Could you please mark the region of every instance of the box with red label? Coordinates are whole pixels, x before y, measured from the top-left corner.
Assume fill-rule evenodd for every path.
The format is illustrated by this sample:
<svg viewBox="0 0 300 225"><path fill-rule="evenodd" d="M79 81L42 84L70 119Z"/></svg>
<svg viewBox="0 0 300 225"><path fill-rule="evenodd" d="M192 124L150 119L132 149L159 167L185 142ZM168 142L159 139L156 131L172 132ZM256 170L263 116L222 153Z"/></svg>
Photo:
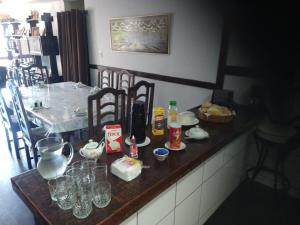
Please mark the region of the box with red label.
<svg viewBox="0 0 300 225"><path fill-rule="evenodd" d="M113 125L106 125L105 128L105 139L106 153L110 153L121 152L122 150L122 130L121 125L117 124Z"/></svg>

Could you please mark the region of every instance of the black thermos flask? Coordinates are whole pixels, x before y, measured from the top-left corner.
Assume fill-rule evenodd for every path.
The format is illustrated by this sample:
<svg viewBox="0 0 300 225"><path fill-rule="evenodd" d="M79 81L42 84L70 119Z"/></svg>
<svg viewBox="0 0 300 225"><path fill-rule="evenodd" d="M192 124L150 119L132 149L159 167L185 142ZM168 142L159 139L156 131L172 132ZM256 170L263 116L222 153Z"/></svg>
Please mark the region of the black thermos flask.
<svg viewBox="0 0 300 225"><path fill-rule="evenodd" d="M144 142L146 137L145 130L146 121L145 118L145 113L144 102L140 101L137 101L133 103L131 114L131 131L130 136L131 138L133 134L134 135L136 140L136 143L139 144Z"/></svg>

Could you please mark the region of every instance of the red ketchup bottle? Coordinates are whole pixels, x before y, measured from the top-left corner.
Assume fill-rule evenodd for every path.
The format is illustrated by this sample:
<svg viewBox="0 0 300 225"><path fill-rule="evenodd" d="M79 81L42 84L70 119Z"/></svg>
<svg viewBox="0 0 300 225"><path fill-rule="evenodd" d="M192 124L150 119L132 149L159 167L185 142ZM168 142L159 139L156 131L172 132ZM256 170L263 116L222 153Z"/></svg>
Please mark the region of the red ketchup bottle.
<svg viewBox="0 0 300 225"><path fill-rule="evenodd" d="M131 139L130 152L130 156L133 158L138 158L138 148L136 144L136 140L134 135L132 135Z"/></svg>

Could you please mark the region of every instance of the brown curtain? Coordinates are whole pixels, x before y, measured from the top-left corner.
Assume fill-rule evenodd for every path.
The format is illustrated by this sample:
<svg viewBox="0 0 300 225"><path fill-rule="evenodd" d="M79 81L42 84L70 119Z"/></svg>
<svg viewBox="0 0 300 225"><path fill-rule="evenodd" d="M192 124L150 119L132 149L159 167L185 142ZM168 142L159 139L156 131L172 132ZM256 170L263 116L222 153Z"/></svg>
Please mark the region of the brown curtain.
<svg viewBox="0 0 300 225"><path fill-rule="evenodd" d="M81 10L72 10L70 11L61 12L57 13L58 25L59 43L61 59L62 67L62 73L65 81L81 82L88 85L90 84L89 67L88 52L86 20L87 11Z"/></svg>

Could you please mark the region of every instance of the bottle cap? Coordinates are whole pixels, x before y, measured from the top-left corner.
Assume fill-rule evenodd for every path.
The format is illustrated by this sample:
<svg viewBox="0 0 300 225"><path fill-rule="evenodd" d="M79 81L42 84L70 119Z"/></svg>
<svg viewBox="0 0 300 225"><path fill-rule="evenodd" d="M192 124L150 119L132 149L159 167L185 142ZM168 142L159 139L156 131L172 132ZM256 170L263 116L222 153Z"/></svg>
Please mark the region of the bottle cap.
<svg viewBox="0 0 300 225"><path fill-rule="evenodd" d="M170 106L176 106L177 102L176 104L176 100L172 100L169 102Z"/></svg>

